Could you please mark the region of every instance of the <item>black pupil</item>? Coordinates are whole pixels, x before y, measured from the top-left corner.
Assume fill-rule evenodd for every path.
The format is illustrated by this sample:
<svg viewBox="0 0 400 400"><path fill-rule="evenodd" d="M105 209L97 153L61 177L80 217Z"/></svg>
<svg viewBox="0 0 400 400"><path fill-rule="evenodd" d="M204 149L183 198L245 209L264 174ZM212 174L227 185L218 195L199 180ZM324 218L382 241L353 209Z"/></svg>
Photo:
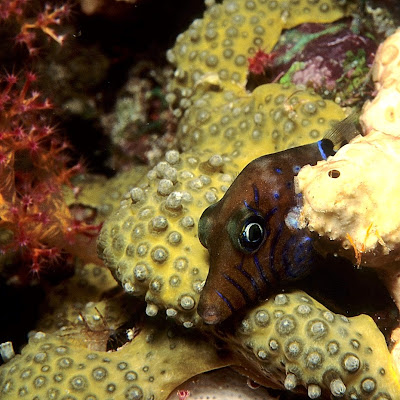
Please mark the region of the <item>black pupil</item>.
<svg viewBox="0 0 400 400"><path fill-rule="evenodd" d="M262 230L261 226L257 223L251 223L246 227L245 232L247 237L250 242L258 242L262 237Z"/></svg>
<svg viewBox="0 0 400 400"><path fill-rule="evenodd" d="M264 228L265 222L263 218L257 214L246 219L242 227L241 235L240 240L241 247L244 252L252 252L257 251L263 242L265 234L265 230Z"/></svg>

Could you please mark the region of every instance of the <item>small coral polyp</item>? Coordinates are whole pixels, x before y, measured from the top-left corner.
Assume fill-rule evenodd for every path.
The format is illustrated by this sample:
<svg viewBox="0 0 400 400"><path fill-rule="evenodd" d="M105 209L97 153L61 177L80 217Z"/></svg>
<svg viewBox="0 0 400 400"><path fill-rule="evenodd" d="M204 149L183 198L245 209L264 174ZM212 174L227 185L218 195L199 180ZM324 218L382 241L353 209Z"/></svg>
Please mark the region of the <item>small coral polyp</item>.
<svg viewBox="0 0 400 400"><path fill-rule="evenodd" d="M46 4L43 11L36 14L35 18L27 18L27 9L30 7L29 0L3 0L0 4L0 21L5 21L9 22L15 20L20 27L20 31L16 37L15 42L20 45L25 45L30 55L37 55L39 51L39 43L38 36L42 35L48 37L62 45L66 35L58 33L58 28L66 18L70 17L71 9L70 5L66 2L60 6L54 6Z"/></svg>

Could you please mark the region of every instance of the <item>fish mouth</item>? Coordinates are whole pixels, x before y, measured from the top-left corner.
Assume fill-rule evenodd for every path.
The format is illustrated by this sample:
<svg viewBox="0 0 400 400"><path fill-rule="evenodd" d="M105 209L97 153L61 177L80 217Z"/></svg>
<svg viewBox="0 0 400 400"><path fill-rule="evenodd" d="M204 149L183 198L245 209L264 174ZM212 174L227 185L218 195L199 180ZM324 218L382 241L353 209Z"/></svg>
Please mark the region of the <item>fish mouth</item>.
<svg viewBox="0 0 400 400"><path fill-rule="evenodd" d="M221 319L216 307L211 306L207 306L204 310L198 310L198 313L205 323L209 325L214 325L219 323Z"/></svg>
<svg viewBox="0 0 400 400"><path fill-rule="evenodd" d="M214 325L218 324L222 322L232 315L233 310L232 306L226 298L228 304L224 301L225 297L217 290L213 291L208 290L205 287L206 291L203 291L200 297L197 312L206 325Z"/></svg>

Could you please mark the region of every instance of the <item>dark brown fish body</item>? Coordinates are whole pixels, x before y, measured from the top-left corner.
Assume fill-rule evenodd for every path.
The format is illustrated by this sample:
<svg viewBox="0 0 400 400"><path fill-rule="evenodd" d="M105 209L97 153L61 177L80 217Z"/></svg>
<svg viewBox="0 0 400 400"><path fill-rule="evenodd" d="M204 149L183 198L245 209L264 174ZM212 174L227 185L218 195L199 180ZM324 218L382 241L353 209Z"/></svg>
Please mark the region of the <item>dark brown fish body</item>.
<svg viewBox="0 0 400 400"><path fill-rule="evenodd" d="M312 246L311 239L305 230L297 229L295 214L300 200L294 189L294 177L303 165L312 164L334 154L333 143L327 139L323 139L318 142L258 158L246 166L220 201L206 209L199 221L199 239L210 253L210 271L199 301L198 312L206 323L215 324L223 321L233 313L248 305L265 299L273 289L308 274L313 265L316 254Z"/></svg>

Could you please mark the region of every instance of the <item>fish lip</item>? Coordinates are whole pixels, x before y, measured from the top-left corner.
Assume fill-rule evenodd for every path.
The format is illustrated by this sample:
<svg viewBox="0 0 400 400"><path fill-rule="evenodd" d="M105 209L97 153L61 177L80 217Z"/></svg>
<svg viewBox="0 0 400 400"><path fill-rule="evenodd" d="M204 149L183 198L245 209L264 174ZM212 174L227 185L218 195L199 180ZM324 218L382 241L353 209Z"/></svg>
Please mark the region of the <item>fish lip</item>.
<svg viewBox="0 0 400 400"><path fill-rule="evenodd" d="M208 306L206 306L203 310L201 306L199 310L198 308L198 313L204 322L208 325L213 325L218 324L221 320L221 318L218 312L216 307L212 305Z"/></svg>
<svg viewBox="0 0 400 400"><path fill-rule="evenodd" d="M202 298L200 295L200 299L199 304L197 308L197 314L199 314L204 323L208 325L215 325L222 321L221 314L216 306L216 305L211 302L209 302L203 303Z"/></svg>

